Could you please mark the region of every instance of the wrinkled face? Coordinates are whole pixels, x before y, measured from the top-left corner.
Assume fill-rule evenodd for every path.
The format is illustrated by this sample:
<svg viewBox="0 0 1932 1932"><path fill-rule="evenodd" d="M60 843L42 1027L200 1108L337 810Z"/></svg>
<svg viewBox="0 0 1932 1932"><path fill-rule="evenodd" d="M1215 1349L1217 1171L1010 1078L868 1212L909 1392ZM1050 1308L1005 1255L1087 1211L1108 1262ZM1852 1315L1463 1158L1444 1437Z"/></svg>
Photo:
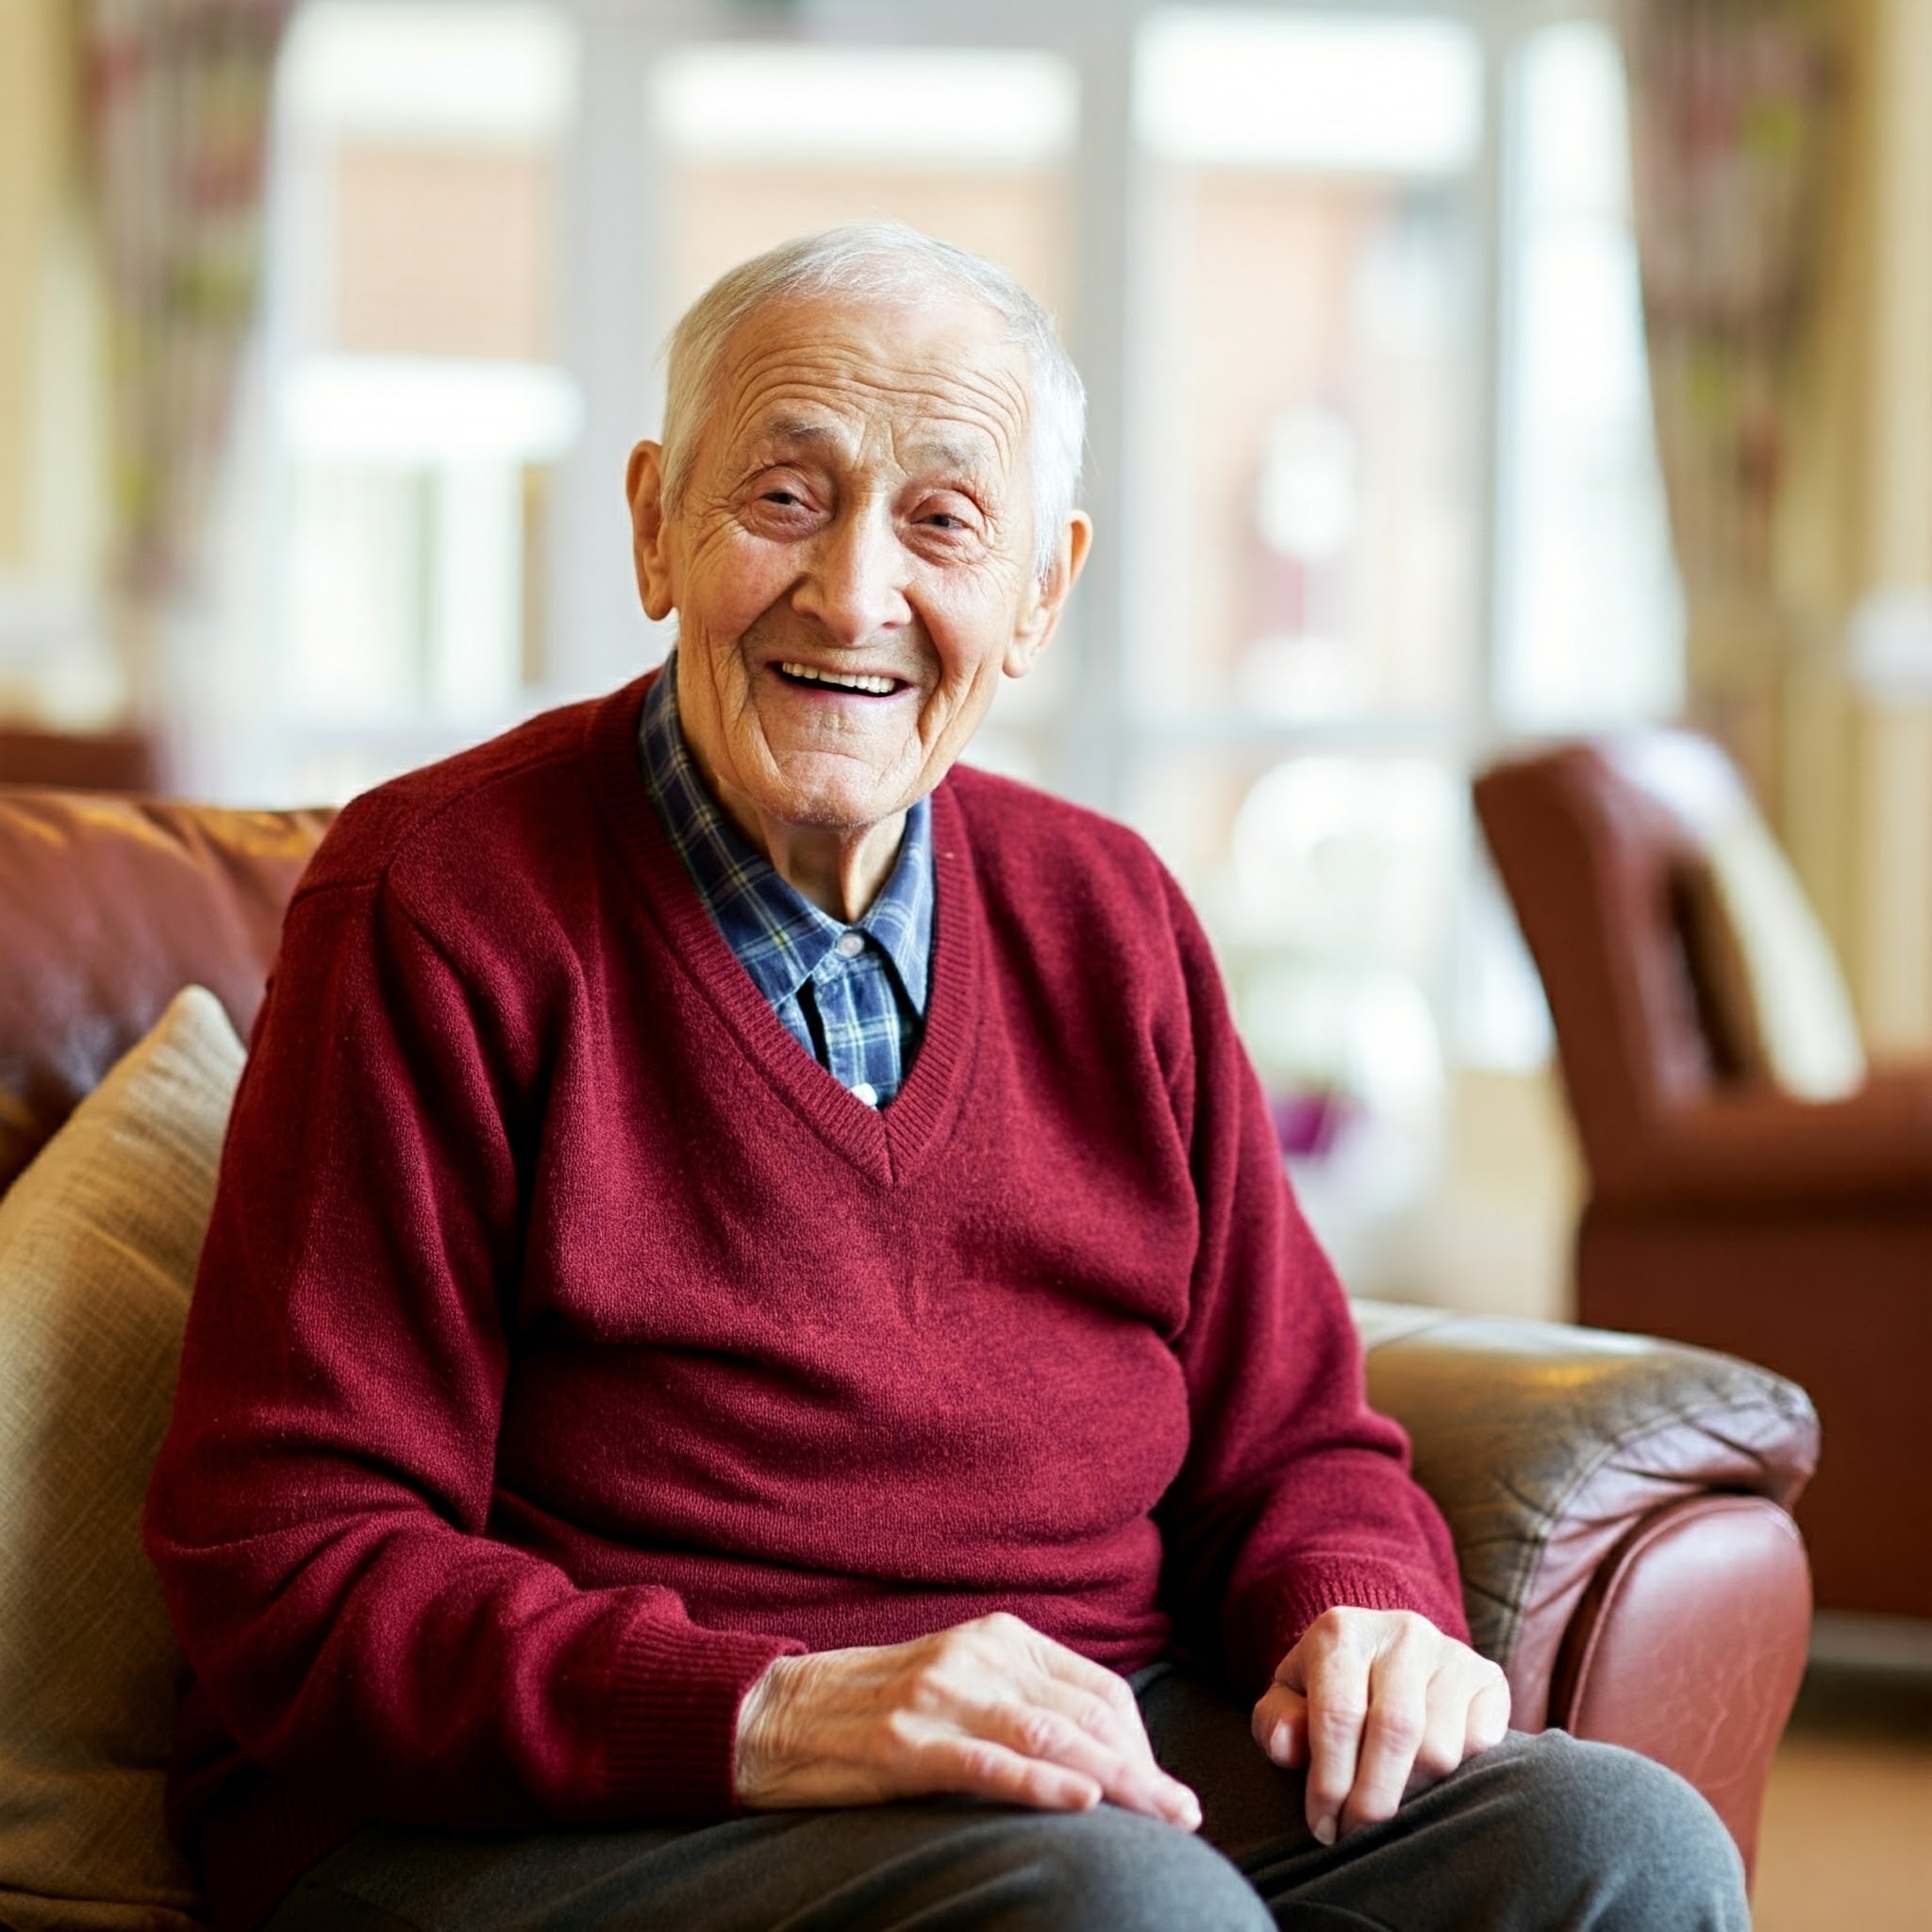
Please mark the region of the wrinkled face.
<svg viewBox="0 0 1932 1932"><path fill-rule="evenodd" d="M679 702L685 733L707 778L736 819L852 835L889 821L941 781L984 716L1001 675L1022 675L1046 642L1085 543L1084 519L1062 539L1059 565L1044 587L1035 578L1025 362L993 312L973 303L881 305L828 300L788 304L754 313L728 344L682 501L664 512L658 448L644 443L633 454L630 482L641 591L653 617L679 613Z"/></svg>

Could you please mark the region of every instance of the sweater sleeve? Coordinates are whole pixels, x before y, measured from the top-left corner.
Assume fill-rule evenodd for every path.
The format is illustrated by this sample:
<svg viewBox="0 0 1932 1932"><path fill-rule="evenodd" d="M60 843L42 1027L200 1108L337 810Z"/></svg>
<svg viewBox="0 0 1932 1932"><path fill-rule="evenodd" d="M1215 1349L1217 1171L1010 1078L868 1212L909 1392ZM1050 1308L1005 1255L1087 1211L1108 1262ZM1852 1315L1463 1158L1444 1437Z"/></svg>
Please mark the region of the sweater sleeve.
<svg viewBox="0 0 1932 1932"><path fill-rule="evenodd" d="M1160 1507L1171 1596L1181 1624L1218 1644L1236 1688L1257 1695L1305 1628L1330 1607L1411 1609L1466 1641L1454 1547L1441 1515L1408 1473L1408 1443L1397 1424L1368 1408L1359 1342L1338 1278L1295 1203L1258 1080L1239 1040L1205 935L1171 880L1167 885L1189 1005L1189 1042L1173 1076L1175 1111L1189 1141L1201 1218L1188 1318L1175 1345L1189 1385L1190 1454Z"/></svg>
<svg viewBox="0 0 1932 1932"><path fill-rule="evenodd" d="M187 1333L174 1415L150 1490L145 1536L198 1689L246 1757L275 1772L326 1777L371 1818L475 1828L729 1812L737 1706L787 1641L696 1626L675 1592L647 1586L582 1590L557 1567L488 1534L534 1110L541 1098L502 1011L473 997L444 955L378 880L316 886L297 897L237 1099Z"/></svg>

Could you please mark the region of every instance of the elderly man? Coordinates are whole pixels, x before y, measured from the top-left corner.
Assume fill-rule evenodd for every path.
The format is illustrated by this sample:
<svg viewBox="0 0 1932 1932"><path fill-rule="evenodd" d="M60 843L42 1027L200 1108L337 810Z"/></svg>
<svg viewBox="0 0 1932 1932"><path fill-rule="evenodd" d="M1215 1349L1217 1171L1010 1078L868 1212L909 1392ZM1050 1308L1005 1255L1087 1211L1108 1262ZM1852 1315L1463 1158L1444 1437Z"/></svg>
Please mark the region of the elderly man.
<svg viewBox="0 0 1932 1932"><path fill-rule="evenodd" d="M374 791L346 809L296 894L233 1121L148 1531L191 1667L173 1804L225 1926L522 1928L1491 1926L1742 1927L1736 1855L1690 1789L1626 1753L1507 1734L1504 1679L1465 1645L1452 1551L1391 1425L1366 1409L1345 1306L1294 1205L1200 930L1164 870L1121 827L957 764L1003 676L1023 675L1049 642L1086 554L1079 383L1038 306L986 262L884 225L791 242L724 276L675 332L665 441L634 451L628 487L643 605L680 625L664 672Z"/></svg>

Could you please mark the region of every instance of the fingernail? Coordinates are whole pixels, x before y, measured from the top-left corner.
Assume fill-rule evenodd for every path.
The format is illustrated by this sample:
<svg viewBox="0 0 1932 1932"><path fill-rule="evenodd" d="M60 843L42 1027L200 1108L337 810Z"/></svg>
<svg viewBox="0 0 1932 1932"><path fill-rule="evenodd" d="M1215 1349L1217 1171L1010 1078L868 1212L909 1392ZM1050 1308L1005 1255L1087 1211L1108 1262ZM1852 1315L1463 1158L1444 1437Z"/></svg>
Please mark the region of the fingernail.
<svg viewBox="0 0 1932 1932"><path fill-rule="evenodd" d="M1270 1756L1277 1762L1285 1763L1289 1756L1291 1740L1290 1729L1285 1721L1276 1724L1271 1735L1269 1745Z"/></svg>
<svg viewBox="0 0 1932 1932"><path fill-rule="evenodd" d="M1316 1822L1312 1829L1316 1840L1325 1847L1334 1845L1336 1838L1336 1823L1332 1817L1324 1817Z"/></svg>

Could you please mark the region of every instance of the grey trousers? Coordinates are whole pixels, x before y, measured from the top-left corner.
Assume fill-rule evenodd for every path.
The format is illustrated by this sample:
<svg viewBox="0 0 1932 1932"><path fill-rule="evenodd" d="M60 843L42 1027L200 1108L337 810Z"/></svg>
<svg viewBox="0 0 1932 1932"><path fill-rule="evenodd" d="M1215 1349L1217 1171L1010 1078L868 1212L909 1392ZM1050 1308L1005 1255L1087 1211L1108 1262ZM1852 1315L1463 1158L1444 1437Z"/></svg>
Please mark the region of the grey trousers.
<svg viewBox="0 0 1932 1932"><path fill-rule="evenodd" d="M306 1874L268 1924L268 1932L1268 1932L1266 1928L1467 1932L1750 1932L1740 1858L1716 1814L1687 1783L1637 1755L1553 1734L1516 1735L1405 1804L1394 1819L1323 1848L1305 1827L1300 1776L1273 1767L1248 1737L1246 1713L1176 1671L1141 1684L1141 1708L1159 1760L1199 1793L1206 1820L1198 1837L1107 1805L1084 1814L1039 1813L963 1800L924 1801L840 1811L770 1813L703 1825L486 1837L367 1826Z"/></svg>

